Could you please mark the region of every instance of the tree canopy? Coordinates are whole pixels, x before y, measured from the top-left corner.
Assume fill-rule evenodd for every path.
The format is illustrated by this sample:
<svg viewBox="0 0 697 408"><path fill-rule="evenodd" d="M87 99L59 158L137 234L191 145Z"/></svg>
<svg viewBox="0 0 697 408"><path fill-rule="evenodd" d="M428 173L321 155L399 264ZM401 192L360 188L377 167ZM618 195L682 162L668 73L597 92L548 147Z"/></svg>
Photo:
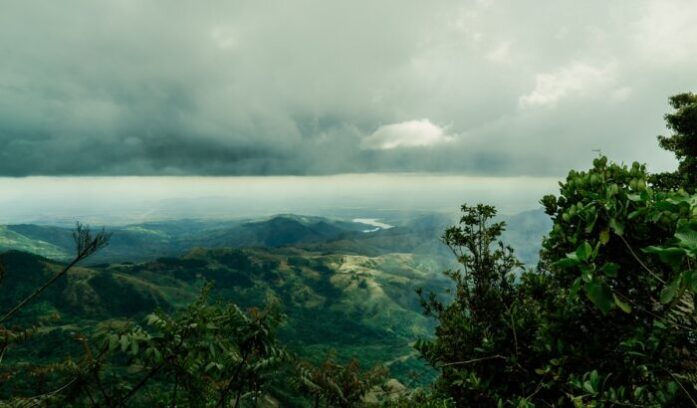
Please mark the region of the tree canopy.
<svg viewBox="0 0 697 408"><path fill-rule="evenodd" d="M674 111L665 115L667 126L673 133L669 136L659 136L658 140L661 147L675 154L675 158L679 161L678 170L672 173L661 173L654 176L656 183L664 187L677 188L681 187L693 193L697 188L697 94L691 93L683 93L671 97L669 101Z"/></svg>

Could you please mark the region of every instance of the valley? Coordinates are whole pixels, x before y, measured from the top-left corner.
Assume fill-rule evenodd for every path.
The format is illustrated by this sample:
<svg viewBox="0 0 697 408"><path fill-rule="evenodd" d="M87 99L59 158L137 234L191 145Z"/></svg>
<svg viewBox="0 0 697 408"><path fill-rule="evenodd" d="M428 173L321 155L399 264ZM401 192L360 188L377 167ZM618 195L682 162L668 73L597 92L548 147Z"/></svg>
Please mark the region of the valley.
<svg viewBox="0 0 697 408"><path fill-rule="evenodd" d="M236 304L245 309L277 304L286 317L279 334L292 351L302 357L316 359L333 352L342 362L357 356L366 367L378 364L388 364L393 377L406 384L428 383L434 374L414 352L413 343L420 338L429 338L435 323L424 315L416 291L442 293L453 285L441 272L454 265L451 252L437 239L449 222L445 215L432 214L392 225L373 219L345 220L321 217L282 215L259 219L222 221L186 220L148 223L107 228L113 234L110 244L85 264L71 271L65 280L47 290L40 301L28 308L22 317L42 322L42 330L20 355L41 361L50 356L53 349L77 350L76 333L91 334L96 322L130 319L137 321L155 309L172 310L184 307L195 299L204 285L211 282L215 299ZM8 225L0 228L1 260L8 270L0 300L1 305L11 305L60 268L60 263L72 255L74 243L69 228L46 225ZM539 248L529 246L545 233L547 219L538 210L507 218L511 226L507 237L529 264L533 263Z"/></svg>

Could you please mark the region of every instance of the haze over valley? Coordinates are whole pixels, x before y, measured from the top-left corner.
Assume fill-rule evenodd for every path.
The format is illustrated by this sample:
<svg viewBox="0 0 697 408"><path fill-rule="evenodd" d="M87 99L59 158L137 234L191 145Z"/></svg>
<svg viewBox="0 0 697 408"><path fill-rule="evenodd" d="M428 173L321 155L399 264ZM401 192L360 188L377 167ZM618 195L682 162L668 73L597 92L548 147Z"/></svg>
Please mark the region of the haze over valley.
<svg viewBox="0 0 697 408"><path fill-rule="evenodd" d="M558 179L533 177L481 177L450 175L399 174L356 174L319 177L86 177L35 177L15 179L0 178L0 223L33 223L72 226L76 220L100 226L132 224L153 221L188 219L239 219L289 213L347 218L391 218L410 213L442 213L457 215L459 203L470 201L490 202L497 205L502 213L510 215L539 207L539 198L554 191Z"/></svg>

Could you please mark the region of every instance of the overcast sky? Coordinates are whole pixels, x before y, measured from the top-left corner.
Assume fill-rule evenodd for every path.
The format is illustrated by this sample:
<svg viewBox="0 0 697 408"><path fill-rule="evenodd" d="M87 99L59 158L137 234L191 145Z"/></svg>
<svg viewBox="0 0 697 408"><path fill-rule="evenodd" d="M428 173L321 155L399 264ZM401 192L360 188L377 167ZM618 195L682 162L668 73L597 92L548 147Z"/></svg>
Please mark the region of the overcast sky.
<svg viewBox="0 0 697 408"><path fill-rule="evenodd" d="M588 167L596 148L618 161L644 161L655 171L675 167L672 157L658 149L655 136L665 132L662 117L668 110L667 96L697 87L697 4L694 0L406 1L159 1L0 1L0 176L49 175L312 175L371 172L452 173L485 176L561 176L570 168Z"/></svg>

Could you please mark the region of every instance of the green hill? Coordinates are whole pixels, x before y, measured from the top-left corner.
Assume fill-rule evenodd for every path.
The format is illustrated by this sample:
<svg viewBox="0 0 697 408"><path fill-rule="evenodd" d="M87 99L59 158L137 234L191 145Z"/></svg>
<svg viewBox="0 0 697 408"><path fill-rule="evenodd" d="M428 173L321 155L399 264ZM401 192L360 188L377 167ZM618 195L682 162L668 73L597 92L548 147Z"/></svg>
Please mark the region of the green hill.
<svg viewBox="0 0 697 408"><path fill-rule="evenodd" d="M331 241L351 234L356 239L362 239L364 226L355 223L325 218L291 215L279 215L266 219L219 221L178 220L107 228L113 235L109 246L92 258L92 262L101 263L124 261L143 261L165 256L179 255L197 247L215 248L224 247L263 247L274 248L290 245L316 243ZM21 250L58 260L66 260L73 251L72 229L63 227L26 224L0 226L0 250Z"/></svg>
<svg viewBox="0 0 697 408"><path fill-rule="evenodd" d="M183 306L193 300L206 280L215 282L214 297L223 300L232 301L244 308L259 306L271 301L279 302L288 318L280 334L294 351L304 356L322 356L326 351L338 350L340 358L359 357L366 365L394 361L393 372L398 378L405 378L410 369L427 373L420 361L413 358L411 343L432 330L432 323L423 316L415 291L418 286L441 291L450 283L441 276L439 263L432 258L413 254L396 253L373 256L310 251L305 249L291 247L280 249L195 249L180 257L163 257L153 261L135 264L116 264L100 267L78 267L46 291L22 316L28 320L43 322L43 334L49 344L60 343L64 347L73 332L89 333L95 320L137 318L159 307L167 309ZM0 304L5 310L61 268L61 264L39 256L11 250L0 257L8 271L0 298ZM29 344L41 350L47 347L39 338Z"/></svg>
<svg viewBox="0 0 697 408"><path fill-rule="evenodd" d="M395 227L367 232L365 224L322 217L299 216L286 214L261 219L222 221L194 220L176 220L107 228L113 235L110 245L90 259L90 263L141 262L163 257L179 256L197 247L210 248L246 248L250 247L275 248L294 246L316 251L338 252L374 256L396 252L411 253L448 258L450 254L438 239L446 227L454 223L455 219L441 214L432 214L395 221ZM63 227L24 224L0 226L0 250L21 250L57 260L66 260L73 253L72 229ZM534 210L503 218L509 223L504 239L513 245L523 261L528 264L536 263L540 239L550 228L549 218L540 210Z"/></svg>

